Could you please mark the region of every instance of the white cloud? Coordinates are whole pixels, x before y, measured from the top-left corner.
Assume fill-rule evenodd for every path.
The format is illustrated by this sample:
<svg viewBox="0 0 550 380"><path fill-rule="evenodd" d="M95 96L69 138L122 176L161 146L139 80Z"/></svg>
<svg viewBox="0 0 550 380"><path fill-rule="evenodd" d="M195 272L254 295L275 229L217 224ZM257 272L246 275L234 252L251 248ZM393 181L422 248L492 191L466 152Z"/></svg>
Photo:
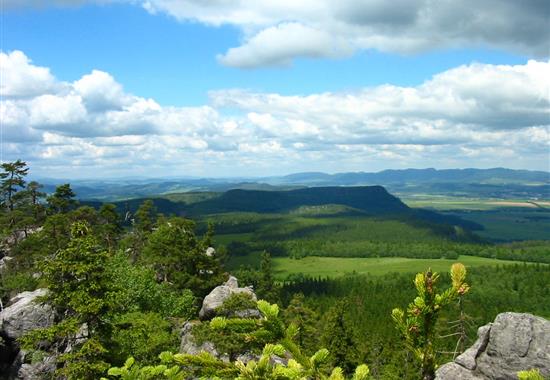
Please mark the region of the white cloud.
<svg viewBox="0 0 550 380"><path fill-rule="evenodd" d="M31 61L20 51L14 51L10 53L0 52L0 76L2 80L0 84L0 95L12 97L24 97L37 95L47 93L54 90L55 85L55 81L53 76L48 68L32 65Z"/></svg>
<svg viewBox="0 0 550 380"><path fill-rule="evenodd" d="M74 171L87 170L88 176L118 173L152 175L181 174L206 175L250 174L261 175L309 170L341 171L423 166L455 167L474 166L506 166L548 170L548 155L550 144L550 61L530 61L521 66L472 64L445 71L416 87L378 86L350 93L323 93L299 96L286 96L270 93L255 93L237 89L211 92L211 104L195 107L163 106L154 100L128 94L109 73L94 71L73 82L63 82L52 77L48 69L34 66L22 52L5 53L7 83L17 83L10 78L36 77L37 67L47 85L30 89L11 85L0 103L4 159L24 159L48 175L63 174L72 166ZM28 62L18 66L13 62Z"/></svg>
<svg viewBox="0 0 550 380"><path fill-rule="evenodd" d="M92 112L99 112L109 110L121 110L124 105L130 105L133 101L128 95L124 94L122 86L114 80L111 75L103 71L93 70L92 73L85 75L79 80L72 85L76 91L82 98L83 102L88 110Z"/></svg>
<svg viewBox="0 0 550 380"><path fill-rule="evenodd" d="M348 55L355 51L374 49L386 52L410 54L442 48L481 47L504 50L537 58L546 58L550 56L550 42L548 38L550 18L550 3L545 0L462 0L458 1L444 0L299 0L58 0L2 0L6 8L37 6L73 6L85 3L106 3L121 2L139 5L152 14L165 13L183 22L199 22L210 26L233 25L242 31L243 43L218 56L220 62L226 65L244 68L287 65L295 58L303 57L316 58L336 58Z"/></svg>
<svg viewBox="0 0 550 380"><path fill-rule="evenodd" d="M356 50L372 49L408 54L439 48L476 47L480 46L511 51L536 57L548 57L550 53L550 43L548 39L548 24L550 20L550 6L547 1L533 0L518 1L512 0L464 0L460 1L398 0L393 1L377 0L358 1L344 0L291 1L287 0L228 1L180 0L142 0L142 6L151 13L164 12L182 21L195 21L214 26L230 24L241 28L245 37L242 46L232 48L218 58L225 65L246 68L264 66L287 65L296 57L340 57Z"/></svg>
<svg viewBox="0 0 550 380"><path fill-rule="evenodd" d="M404 87L385 85L365 89L355 93L326 93L303 96L282 96L278 94L253 93L237 90L213 91L211 97L214 105L220 107L233 107L262 114L264 129L278 129L276 120L289 119L308 121L311 126L325 126L324 132L337 131L347 128L356 132L382 130L393 124L415 125L415 120L429 122L432 128L441 128L443 120L449 125L473 125L485 129L515 129L533 126L548 125L550 114L550 61L530 61L523 65L499 65L473 64L452 69L437 75L418 87Z"/></svg>
<svg viewBox="0 0 550 380"><path fill-rule="evenodd" d="M59 129L64 130L66 127L68 132L73 128L82 128L82 124L85 124L87 115L86 110L83 105L80 97L72 94L66 95L57 95L48 94L38 96L27 103L29 112L29 125L39 129Z"/></svg>
<svg viewBox="0 0 550 380"><path fill-rule="evenodd" d="M298 23L284 23L263 30L246 41L242 46L229 49L226 54L218 56L218 61L225 65L246 68L251 68L261 66L289 66L294 58L299 57L315 58L324 57L336 58L348 56L354 51L345 39L336 38L325 31L305 26Z"/></svg>

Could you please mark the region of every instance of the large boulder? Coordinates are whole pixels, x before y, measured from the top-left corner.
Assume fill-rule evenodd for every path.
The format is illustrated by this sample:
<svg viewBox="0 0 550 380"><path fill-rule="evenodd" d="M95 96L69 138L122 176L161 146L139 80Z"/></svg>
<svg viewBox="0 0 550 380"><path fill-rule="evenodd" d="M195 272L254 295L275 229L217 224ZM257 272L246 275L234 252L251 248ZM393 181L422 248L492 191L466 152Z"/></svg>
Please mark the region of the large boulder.
<svg viewBox="0 0 550 380"><path fill-rule="evenodd" d="M179 352L192 355L198 354L202 352L206 352L218 359L226 362L230 361L230 356L224 353L220 353L212 342L206 341L201 344L197 343L193 334L193 328L202 322L198 321L189 321L184 324L180 333L181 337L181 342ZM240 361L246 364L247 363L252 360L258 361L261 356L248 351L247 351L238 355L233 359L236 361ZM273 355L270 361L272 365L281 364L285 365L288 363L288 359Z"/></svg>
<svg viewBox="0 0 550 380"><path fill-rule="evenodd" d="M47 295L47 289L38 289L33 291L22 292L11 299L8 307L7 307L0 312L0 334L5 337L14 340L20 337L30 330L47 327L51 326L54 320L54 311L49 305L37 302L39 297Z"/></svg>
<svg viewBox="0 0 550 380"><path fill-rule="evenodd" d="M478 339L475 344L458 357L453 362L443 365L436 371L436 380L506 380L518 379L517 372L537 368L544 377L550 376L550 321L530 314L514 313L508 312L499 314L493 323L480 327L478 331Z"/></svg>
<svg viewBox="0 0 550 380"><path fill-rule="evenodd" d="M57 357L53 355L47 355L36 357L32 356L39 356L35 353L34 355L26 352L27 351L20 351L10 369L8 377L9 380L27 380L46 379L50 379L52 374L56 369Z"/></svg>
<svg viewBox="0 0 550 380"><path fill-rule="evenodd" d="M43 227L32 227L20 230L16 230L6 237L0 242L0 256L8 256L11 254L12 248L20 242L27 238L30 235L42 231Z"/></svg>
<svg viewBox="0 0 550 380"><path fill-rule="evenodd" d="M215 288L204 298L202 307L199 313L199 318L203 320L210 319L216 315L216 310L223 305L224 301L228 299L232 294L247 293L253 301L257 301L257 297L251 287L239 288L237 278L230 276L226 283ZM247 311L243 311L243 315L238 315L241 317L257 317L260 315L258 311L251 310Z"/></svg>
<svg viewBox="0 0 550 380"><path fill-rule="evenodd" d="M23 292L12 298L8 306L0 312L0 336L4 339L4 344L0 348L0 373L6 373L8 379L38 379L42 378L55 369L56 356L43 356L38 358L20 349L16 340L33 329L48 327L52 325L54 321L54 311L49 305L39 302L39 298L47 294L47 289L38 289L31 292Z"/></svg>
<svg viewBox="0 0 550 380"><path fill-rule="evenodd" d="M199 354L201 352L206 352L212 355L217 358L225 361L229 361L228 355L221 355L217 350L212 342L207 341L200 344L197 343L193 334L193 327L200 323L199 321L189 321L184 324L180 333L181 337L181 340L179 352L182 353L193 355Z"/></svg>
<svg viewBox="0 0 550 380"><path fill-rule="evenodd" d="M1 258L0 259L0 274L5 270L6 270L8 266L8 262L14 259L12 258L14 257L6 256Z"/></svg>

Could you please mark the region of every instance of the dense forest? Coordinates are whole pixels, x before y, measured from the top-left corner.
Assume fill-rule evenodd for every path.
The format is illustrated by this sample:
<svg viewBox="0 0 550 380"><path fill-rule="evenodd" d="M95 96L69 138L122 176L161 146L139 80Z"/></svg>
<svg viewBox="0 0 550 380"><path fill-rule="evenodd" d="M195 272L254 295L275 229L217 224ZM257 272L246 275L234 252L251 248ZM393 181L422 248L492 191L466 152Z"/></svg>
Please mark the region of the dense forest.
<svg viewBox="0 0 550 380"><path fill-rule="evenodd" d="M19 292L41 288L49 289L43 300L56 311L53 325L28 332L16 342L3 341L1 351L6 354L6 345L17 346L28 352L28 361L39 361L46 356L56 357L55 378L78 379L175 379L198 378L276 379L432 379L436 366L450 360L474 341L477 327L491 321L501 311L520 311L550 318L550 259L547 242L518 243L499 247L479 240L470 231L447 227L431 228L433 221L404 219L394 220L372 219L347 208L325 216L330 222L302 208L297 229L285 216L261 216L248 214L211 216L195 221L178 216L159 213L152 200L144 200L135 211L122 213L114 204L80 205L69 183L60 185L48 195L39 183L26 180L29 169L24 161L2 164L1 182L2 200L0 223L3 241L0 274L0 299L5 306ZM305 257L313 252L317 255L360 257L381 256L456 258L460 254L516 260L517 264L470 268L455 263L448 273L435 274L428 267L423 273L391 273L377 277L352 275L336 279L297 276L276 282L272 262L274 256ZM225 361L206 353L196 354L178 353L182 328L188 321L196 320L204 297L229 278L228 265L232 257L256 254L260 265L230 269L241 286L251 285L260 302L244 296L229 297L216 313L220 316L194 325L193 332L199 342L211 342L229 357ZM217 245L217 234L257 233L255 237L223 247ZM260 318L239 315L238 311L258 309ZM358 238L366 231L375 231L379 238L364 240ZM237 357L246 351L255 358L245 363ZM406 208L396 197L392 202L399 208ZM0 370L6 371L8 363L2 360ZM417 228L409 234L411 222ZM257 228L259 218L265 227ZM344 249L339 244L352 242Z"/></svg>

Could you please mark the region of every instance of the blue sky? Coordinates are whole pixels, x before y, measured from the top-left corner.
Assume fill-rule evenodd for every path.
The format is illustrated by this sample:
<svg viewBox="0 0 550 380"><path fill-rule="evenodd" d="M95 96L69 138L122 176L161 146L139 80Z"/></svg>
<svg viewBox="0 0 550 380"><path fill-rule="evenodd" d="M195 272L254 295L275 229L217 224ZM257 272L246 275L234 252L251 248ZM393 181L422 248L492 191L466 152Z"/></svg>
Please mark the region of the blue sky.
<svg viewBox="0 0 550 380"><path fill-rule="evenodd" d="M236 1L232 3L187 0L69 1L2 0L2 153L4 161L19 158L30 162L32 170L45 177L66 174L82 177L129 175L159 176L168 175L223 176L283 174L300 171L366 171L410 167L506 167L549 170L549 5L542 1L502 2L495 8L493 1L445 3L435 7L426 1L399 1L391 6L382 1Z"/></svg>

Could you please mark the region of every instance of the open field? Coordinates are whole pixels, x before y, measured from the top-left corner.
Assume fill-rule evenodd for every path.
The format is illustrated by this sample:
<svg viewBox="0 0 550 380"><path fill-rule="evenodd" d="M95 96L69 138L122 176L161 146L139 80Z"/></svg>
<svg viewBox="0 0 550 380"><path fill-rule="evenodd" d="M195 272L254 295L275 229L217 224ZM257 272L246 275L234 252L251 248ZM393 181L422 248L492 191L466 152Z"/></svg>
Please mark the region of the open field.
<svg viewBox="0 0 550 380"><path fill-rule="evenodd" d="M418 195L402 195L401 200L410 207L415 208L429 208L442 211L449 210L495 210L505 208L527 208L531 209L542 208L550 208L550 201L546 200L512 199L501 200L503 199L484 198L454 197L434 195L420 194Z"/></svg>
<svg viewBox="0 0 550 380"><path fill-rule="evenodd" d="M460 256L458 260L438 259L415 259L391 257L392 258L351 258L317 257L310 256L299 260L278 257L273 259L273 265L275 276L278 280L285 280L289 275L298 274L303 274L307 276L318 277L338 277L353 273L358 274L366 274L378 276L393 272L404 273L414 273L426 270L428 268L438 272L444 272L448 271L451 265L456 262L460 262L468 267L491 266L513 264L518 264L518 262L509 261L470 256Z"/></svg>
<svg viewBox="0 0 550 380"><path fill-rule="evenodd" d="M536 240L550 240L550 209L532 208L517 208L515 209L508 208L504 209L499 209L483 211L452 211L448 213L482 225L484 229L475 233L482 237L495 241Z"/></svg>
<svg viewBox="0 0 550 380"><path fill-rule="evenodd" d="M485 229L476 231L479 236L493 241L502 242L524 240L550 240L550 202L546 200L514 199L475 198L443 196L420 194L404 196L402 199L409 207L434 209L443 214L454 215L466 220L482 225Z"/></svg>

